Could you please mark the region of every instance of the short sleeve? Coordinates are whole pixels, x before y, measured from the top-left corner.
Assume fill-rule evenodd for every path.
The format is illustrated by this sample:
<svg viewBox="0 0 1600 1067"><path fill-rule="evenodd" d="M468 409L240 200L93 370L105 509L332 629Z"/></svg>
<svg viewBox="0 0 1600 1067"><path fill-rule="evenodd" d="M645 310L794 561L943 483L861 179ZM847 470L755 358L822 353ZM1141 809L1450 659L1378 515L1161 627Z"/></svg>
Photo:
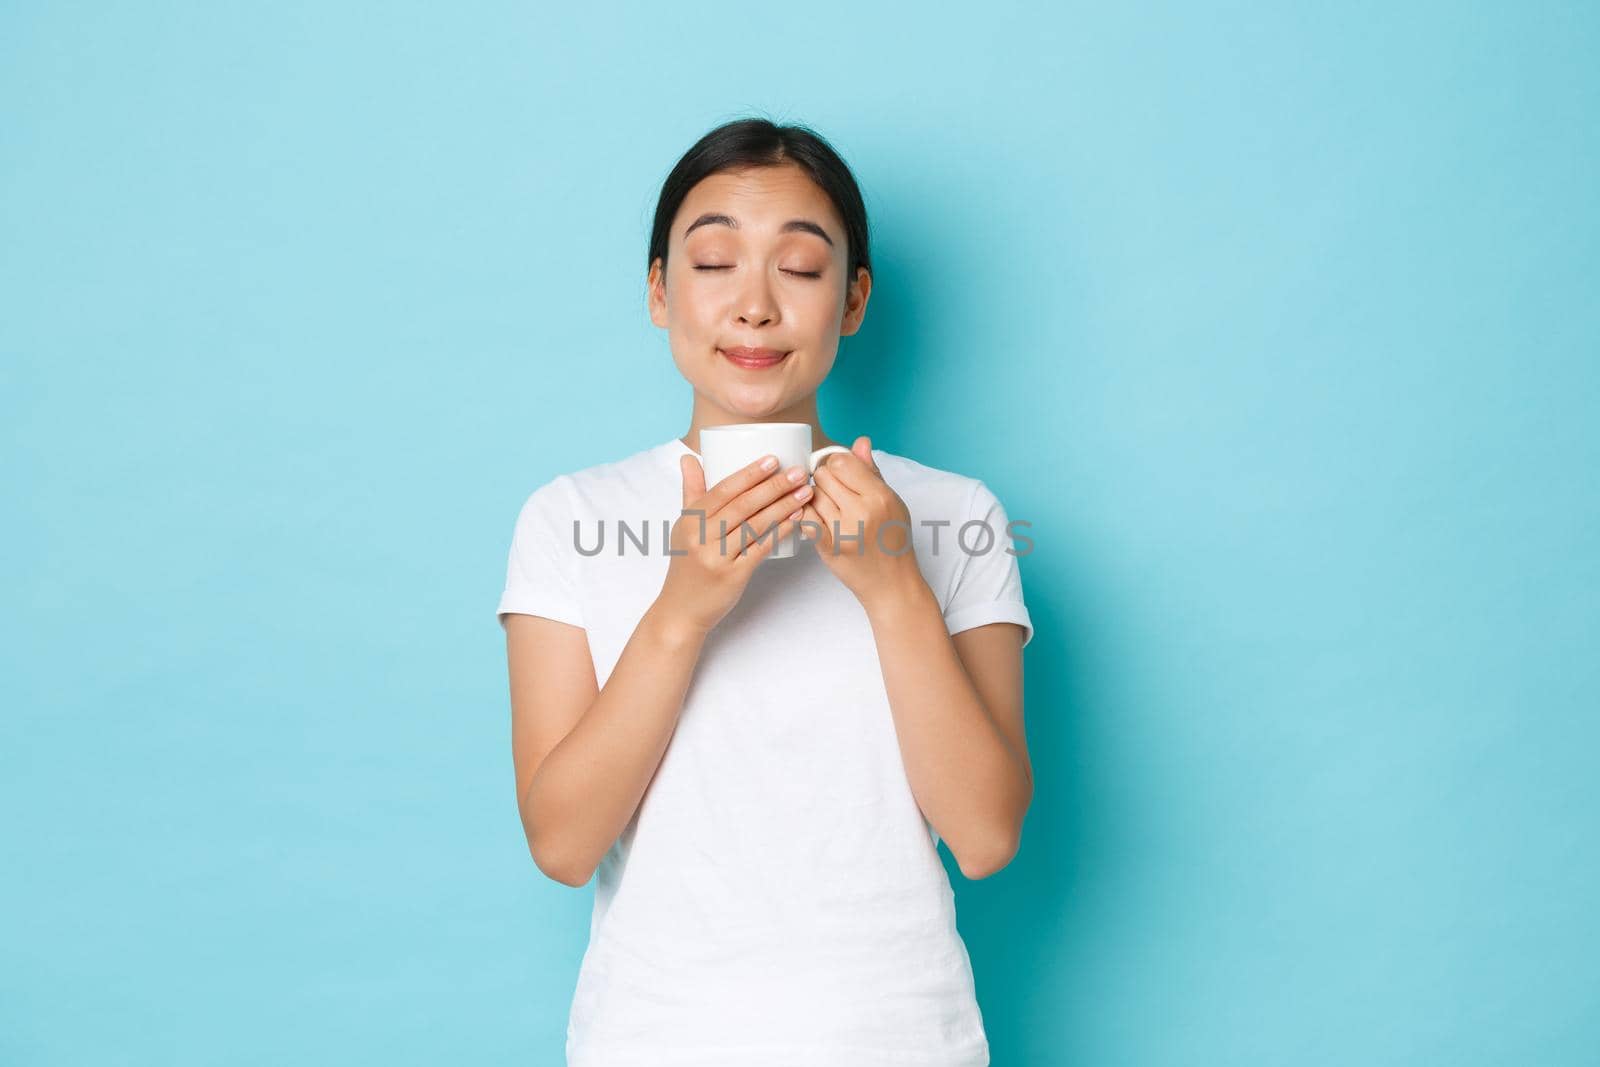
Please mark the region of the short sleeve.
<svg viewBox="0 0 1600 1067"><path fill-rule="evenodd" d="M505 586L498 605L497 617L503 629L507 613L536 615L580 627L584 626L575 574L577 554L573 541L571 509L558 478L539 487L527 499L517 517L507 564Z"/></svg>
<svg viewBox="0 0 1600 1067"><path fill-rule="evenodd" d="M1032 542L1020 530L1015 537L1007 531L1008 519L1004 507L981 480L975 486L965 519L954 529L955 543L951 548L958 556L953 589L944 616L949 634L994 622L1012 622L1024 627L1024 648L1034 634L1030 616L1024 602L1017 554L1029 551Z"/></svg>

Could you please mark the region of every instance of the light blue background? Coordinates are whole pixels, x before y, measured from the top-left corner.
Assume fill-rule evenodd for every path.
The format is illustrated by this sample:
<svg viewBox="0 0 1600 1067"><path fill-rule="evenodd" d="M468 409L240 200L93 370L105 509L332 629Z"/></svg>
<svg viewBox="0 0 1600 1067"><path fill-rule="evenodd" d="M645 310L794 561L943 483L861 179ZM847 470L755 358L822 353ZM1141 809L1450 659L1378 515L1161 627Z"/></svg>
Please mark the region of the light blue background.
<svg viewBox="0 0 1600 1067"><path fill-rule="evenodd" d="M859 172L875 227L876 291L822 398L827 430L985 479L1036 540L1022 573L1038 636L1027 653L1027 722L1039 784L1019 857L992 880L966 883L947 854L997 1065L1580 1065L1600 1047L1597 580L1600 341L1600 16L1593 5L1067 6L938 11L852 4L542 6L300 3L5 6L0 16L0 314L7 506L0 796L7 814L0 939L0 1062L7 1064L557 1064L592 896L543 879L525 853L513 798L503 640L493 617L516 509L545 478L662 442L687 428L690 398L643 306L644 244L659 182L684 148L718 121L753 113L815 125Z"/></svg>

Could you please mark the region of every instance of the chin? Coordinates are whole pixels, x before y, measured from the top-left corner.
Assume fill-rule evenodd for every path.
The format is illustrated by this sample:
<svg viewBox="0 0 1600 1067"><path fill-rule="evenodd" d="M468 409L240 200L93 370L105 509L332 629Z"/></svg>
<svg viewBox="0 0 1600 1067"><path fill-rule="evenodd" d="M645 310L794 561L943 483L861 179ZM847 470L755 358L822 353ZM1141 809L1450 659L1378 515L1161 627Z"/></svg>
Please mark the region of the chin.
<svg viewBox="0 0 1600 1067"><path fill-rule="evenodd" d="M726 392L724 405L729 411L754 421L768 417L783 410L792 403L792 399L775 390L754 388L741 389L737 387Z"/></svg>

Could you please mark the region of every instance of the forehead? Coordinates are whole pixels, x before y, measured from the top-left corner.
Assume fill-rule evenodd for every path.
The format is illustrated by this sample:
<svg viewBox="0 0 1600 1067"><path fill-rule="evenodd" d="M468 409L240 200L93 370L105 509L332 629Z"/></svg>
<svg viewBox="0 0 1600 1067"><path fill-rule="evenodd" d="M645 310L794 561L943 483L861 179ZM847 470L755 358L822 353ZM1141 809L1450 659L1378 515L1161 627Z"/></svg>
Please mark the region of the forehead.
<svg viewBox="0 0 1600 1067"><path fill-rule="evenodd" d="M705 213L730 215L739 222L738 232L745 234L776 231L783 223L796 218L813 219L828 232L837 246L842 242L844 229L842 221L828 196L808 175L792 164L716 173L700 181L687 194L676 215L672 237L681 241L686 228ZM726 226L713 225L696 227L695 235L733 232Z"/></svg>

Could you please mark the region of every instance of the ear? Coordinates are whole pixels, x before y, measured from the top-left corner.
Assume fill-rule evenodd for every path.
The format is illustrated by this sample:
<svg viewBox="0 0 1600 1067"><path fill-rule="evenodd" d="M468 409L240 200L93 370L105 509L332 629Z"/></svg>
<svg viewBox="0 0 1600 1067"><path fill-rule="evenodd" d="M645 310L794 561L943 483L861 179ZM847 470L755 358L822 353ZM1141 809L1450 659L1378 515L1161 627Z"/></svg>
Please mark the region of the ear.
<svg viewBox="0 0 1600 1067"><path fill-rule="evenodd" d="M847 290L840 331L841 336L853 335L858 332L865 314L866 305L871 288L871 276L869 270L863 266L857 268L857 277Z"/></svg>
<svg viewBox="0 0 1600 1067"><path fill-rule="evenodd" d="M661 259L657 258L651 266L647 276L647 307L651 321L656 326L663 328L668 327L664 287L664 270Z"/></svg>

